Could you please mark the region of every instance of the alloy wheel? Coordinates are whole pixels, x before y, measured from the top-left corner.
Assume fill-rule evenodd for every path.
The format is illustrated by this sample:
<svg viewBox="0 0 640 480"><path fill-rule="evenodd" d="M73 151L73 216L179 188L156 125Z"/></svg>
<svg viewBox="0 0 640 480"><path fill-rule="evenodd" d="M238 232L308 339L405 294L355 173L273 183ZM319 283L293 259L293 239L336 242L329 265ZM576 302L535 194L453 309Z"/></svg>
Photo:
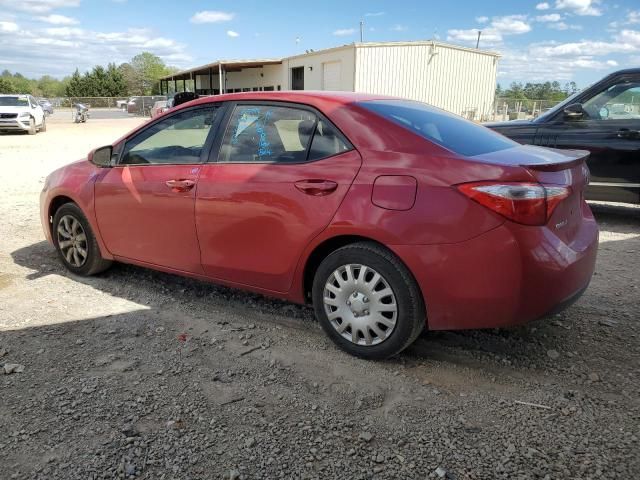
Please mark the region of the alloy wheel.
<svg viewBox="0 0 640 480"><path fill-rule="evenodd" d="M359 264L348 264L339 267L329 276L324 289L323 299L325 311L330 324L341 336L354 344L368 346L380 344L388 338L395 328L398 314L398 308L395 295L387 280L379 273L370 267Z"/></svg>
<svg viewBox="0 0 640 480"><path fill-rule="evenodd" d="M83 266L87 259L88 254L87 237L85 232L81 224L76 218L71 215L63 215L58 223L57 230L57 234L58 246L62 254L67 262L74 267L78 268Z"/></svg>

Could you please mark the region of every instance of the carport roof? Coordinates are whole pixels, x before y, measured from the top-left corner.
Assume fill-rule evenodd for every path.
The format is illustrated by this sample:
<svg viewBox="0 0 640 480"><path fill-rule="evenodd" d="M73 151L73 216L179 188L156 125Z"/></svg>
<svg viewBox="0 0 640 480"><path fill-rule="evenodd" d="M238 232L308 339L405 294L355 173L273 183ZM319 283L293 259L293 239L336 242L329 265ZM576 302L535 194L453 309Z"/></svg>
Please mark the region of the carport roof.
<svg viewBox="0 0 640 480"><path fill-rule="evenodd" d="M236 60L218 60L212 63L181 71L171 75L164 76L159 80L186 80L190 79L192 75L198 74L203 75L208 74L210 69L217 73L218 68L222 67L226 72L239 71L246 68L256 68L268 65L276 65L282 63L282 59L275 59L258 59Z"/></svg>

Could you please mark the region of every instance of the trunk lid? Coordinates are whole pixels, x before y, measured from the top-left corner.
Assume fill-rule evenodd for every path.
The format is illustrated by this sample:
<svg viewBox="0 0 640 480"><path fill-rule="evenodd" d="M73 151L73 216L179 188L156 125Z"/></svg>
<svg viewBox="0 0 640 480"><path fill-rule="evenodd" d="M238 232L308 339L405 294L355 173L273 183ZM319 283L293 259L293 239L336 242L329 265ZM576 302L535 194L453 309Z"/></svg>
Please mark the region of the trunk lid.
<svg viewBox="0 0 640 480"><path fill-rule="evenodd" d="M553 230L559 238L569 244L575 237L583 221L584 192L589 180L589 171L585 163L591 152L581 150L563 150L525 145L474 157L472 160L508 166L525 168L532 180L546 186L570 187L570 195L561 201L554 210L548 221L547 226Z"/></svg>

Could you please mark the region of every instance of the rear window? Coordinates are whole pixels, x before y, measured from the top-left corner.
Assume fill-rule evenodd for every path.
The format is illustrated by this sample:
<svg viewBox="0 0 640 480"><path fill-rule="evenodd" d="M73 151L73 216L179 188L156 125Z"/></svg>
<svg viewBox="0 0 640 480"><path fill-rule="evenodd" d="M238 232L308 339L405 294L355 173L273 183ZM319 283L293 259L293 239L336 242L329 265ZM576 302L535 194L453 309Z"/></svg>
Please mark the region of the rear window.
<svg viewBox="0 0 640 480"><path fill-rule="evenodd" d="M360 102L359 105L375 113L396 123L438 145L458 154L466 156L474 156L511 148L519 144L485 127L481 126L455 115L419 102L400 100L377 100L373 101Z"/></svg>

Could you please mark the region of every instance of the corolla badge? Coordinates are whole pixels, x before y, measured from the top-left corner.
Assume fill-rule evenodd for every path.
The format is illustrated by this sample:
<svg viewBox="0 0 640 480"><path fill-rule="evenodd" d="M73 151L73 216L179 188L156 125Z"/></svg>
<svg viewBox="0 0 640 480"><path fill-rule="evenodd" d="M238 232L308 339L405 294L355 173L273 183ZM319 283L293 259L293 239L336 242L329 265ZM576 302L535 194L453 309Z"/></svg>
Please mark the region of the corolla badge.
<svg viewBox="0 0 640 480"><path fill-rule="evenodd" d="M560 229L566 226L568 222L568 220L566 219L560 222L556 224L555 223L555 228L558 229Z"/></svg>

